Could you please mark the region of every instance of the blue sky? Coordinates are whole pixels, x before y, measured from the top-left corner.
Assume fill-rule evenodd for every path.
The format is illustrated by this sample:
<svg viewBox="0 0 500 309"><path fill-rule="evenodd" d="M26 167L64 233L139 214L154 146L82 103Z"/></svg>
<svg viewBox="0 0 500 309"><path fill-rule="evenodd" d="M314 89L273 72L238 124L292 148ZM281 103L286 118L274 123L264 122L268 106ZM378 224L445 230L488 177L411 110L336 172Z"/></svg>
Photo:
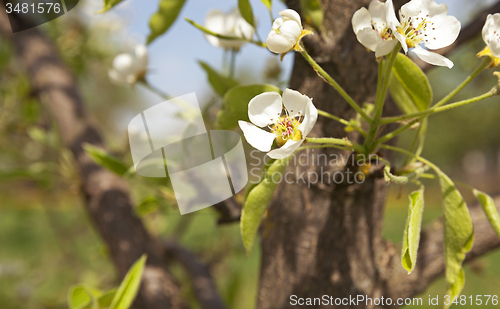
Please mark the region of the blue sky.
<svg viewBox="0 0 500 309"><path fill-rule="evenodd" d="M219 70L222 66L223 50L210 45L199 30L187 23L183 18L187 17L199 23L203 24L206 15L210 10L215 8L229 11L238 4L236 0L188 0L178 19L166 34L160 37L150 45L150 66L152 70L148 76L152 84L175 96L196 92L201 102L210 89L207 83L205 74L196 61L203 60ZM128 51L134 41L144 43L149 32L148 22L150 17L157 9L159 1L131 0L126 0L105 14L89 14L90 22L96 22L119 17L125 23L122 32L123 50ZM242 49L237 58L237 67L250 68L256 76L262 71L268 58L275 56L265 49L247 43ZM464 0L438 0L437 3L448 3L450 14L455 16L465 25L476 11L494 2L495 0L468 1ZM260 0L251 0L254 13L258 21L257 31L264 41L270 28L271 23L267 9ZM102 4L102 0L87 0L84 7L87 12L95 12ZM293 60L293 54L288 54L282 64L285 76L289 76ZM286 7L281 1L274 0L273 5L273 16L279 16L278 12Z"/></svg>

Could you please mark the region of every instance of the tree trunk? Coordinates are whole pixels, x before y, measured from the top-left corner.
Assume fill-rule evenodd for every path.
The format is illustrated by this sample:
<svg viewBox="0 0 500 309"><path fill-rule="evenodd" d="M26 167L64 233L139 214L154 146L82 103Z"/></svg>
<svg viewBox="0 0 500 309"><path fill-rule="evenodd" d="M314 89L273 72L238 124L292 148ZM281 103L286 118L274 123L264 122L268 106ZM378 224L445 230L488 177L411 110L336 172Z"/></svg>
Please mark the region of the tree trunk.
<svg viewBox="0 0 500 309"><path fill-rule="evenodd" d="M343 170L351 173L351 183L332 183L312 185L310 189L300 179L295 183L282 186L270 206L261 231L262 260L261 275L257 308L290 308L290 296L317 298L326 295L341 298L360 295L372 297L389 296L386 287L387 266L396 254L393 246L381 238L382 224L387 187L379 173L372 174L361 185L354 182L352 175L358 171L356 167L340 163L332 167L325 166L323 159L319 164L297 165L287 168L295 173L312 172L325 175L326 171L333 173ZM368 4L368 0L323 0L324 18L324 31L306 38L305 47L312 56L359 103L373 100L377 82L377 63L373 52L368 52L357 40L351 27L351 17L357 9ZM290 87L310 96L317 108L347 119L354 118L355 112L336 91L321 79L300 54L296 54ZM329 136L341 138L346 136L342 125L321 116L312 134L319 136ZM324 150L325 154L330 155L342 155L339 150ZM367 308L371 307L348 305L341 308ZM349 139L359 141L359 136L350 134ZM294 2L290 1L288 5L294 8ZM345 159L348 153L342 153Z"/></svg>

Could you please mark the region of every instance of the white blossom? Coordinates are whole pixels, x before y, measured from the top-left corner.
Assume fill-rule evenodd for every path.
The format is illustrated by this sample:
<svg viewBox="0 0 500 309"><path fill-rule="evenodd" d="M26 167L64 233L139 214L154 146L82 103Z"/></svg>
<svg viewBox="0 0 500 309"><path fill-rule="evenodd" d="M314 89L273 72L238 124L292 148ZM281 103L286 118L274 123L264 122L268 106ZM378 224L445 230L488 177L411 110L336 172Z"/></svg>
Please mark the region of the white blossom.
<svg viewBox="0 0 500 309"><path fill-rule="evenodd" d="M136 81L144 77L147 71L148 61L148 55L147 46L140 44L135 47L134 54L125 53L117 55L114 59L112 65L112 69L109 70L108 74L112 82L118 85L123 86L127 85L128 86L135 84Z"/></svg>
<svg viewBox="0 0 500 309"><path fill-rule="evenodd" d="M263 152L267 152L268 156L275 159L282 159L292 154L304 141L316 122L318 116L318 112L310 98L296 91L289 89L285 89L282 98L278 92L267 92L256 96L249 102L248 111L249 118L252 123L244 121L238 121L239 125L243 132L247 142L255 148ZM275 139L280 148L271 150L272 145ZM268 128L268 131L260 128Z"/></svg>
<svg viewBox="0 0 500 309"><path fill-rule="evenodd" d="M272 29L268 35L266 42L266 44L269 50L275 53L281 54L285 54L293 49L298 51L302 50L299 43L302 37L312 32L303 29L300 16L297 12L291 9L287 9L280 12L281 17L276 19L273 23Z"/></svg>
<svg viewBox="0 0 500 309"><path fill-rule="evenodd" d="M493 56L500 59L500 13L497 13L493 15L488 15L487 19L482 31L482 36L484 41L490 50Z"/></svg>
<svg viewBox="0 0 500 309"><path fill-rule="evenodd" d="M207 34L205 36L211 45L228 49L234 49L239 50L241 46L245 44L248 40L252 38L254 31L254 29L241 15L237 7L229 13L226 13L220 10L212 10L207 16L205 20L205 28L215 33L226 36L241 38L244 40L236 40L221 39L211 35Z"/></svg>
<svg viewBox="0 0 500 309"><path fill-rule="evenodd" d="M459 34L461 26L460 22L453 16L448 16L448 8L446 4L438 4L432 0L412 0L408 3L403 5L399 13L400 17L400 22L396 16L392 0L387 0L386 4L387 14L387 22L394 35L400 42L406 54L409 48L414 48L413 51L420 59L430 64L441 66L453 67L453 62L443 56L425 49L420 45L423 44L427 49L434 50L446 47L452 44L457 38Z"/></svg>
<svg viewBox="0 0 500 309"><path fill-rule="evenodd" d="M398 41L394 37L392 34L392 29L388 28L386 17L386 4L378 0L373 0L370 4L368 9L364 8L364 7L360 9L353 15L352 22L353 29L359 42L368 49L375 52L375 56L378 58L389 54L395 47Z"/></svg>

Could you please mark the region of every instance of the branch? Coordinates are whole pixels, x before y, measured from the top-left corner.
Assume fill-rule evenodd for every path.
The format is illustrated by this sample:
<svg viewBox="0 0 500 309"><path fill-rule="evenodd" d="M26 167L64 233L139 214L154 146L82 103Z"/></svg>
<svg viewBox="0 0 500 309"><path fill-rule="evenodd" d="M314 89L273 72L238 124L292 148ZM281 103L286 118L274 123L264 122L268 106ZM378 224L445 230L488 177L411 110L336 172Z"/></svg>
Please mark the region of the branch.
<svg viewBox="0 0 500 309"><path fill-rule="evenodd" d="M12 41L18 62L26 67L33 88L40 102L51 111L59 129L64 146L70 149L73 154L82 179L82 193L85 199L85 207L101 236L107 245L114 263L121 277L125 275L130 266L144 253L149 254L139 296L136 302L136 308L160 309L169 308L185 308L186 306L182 299L179 287L166 268L160 242L150 237L142 223L134 214L128 189L121 178L95 164L82 148L82 143L87 142L94 145L103 146L102 139L96 128L92 126L86 114L85 108L74 77L62 62L53 43L35 28L13 34L3 5L0 5L0 34Z"/></svg>
<svg viewBox="0 0 500 309"><path fill-rule="evenodd" d="M207 267L199 262L195 254L184 248L174 241L164 241L165 253L169 260L175 260L181 264L191 278L195 295L200 305L204 309L225 309L226 307L218 294L216 286L210 273Z"/></svg>
<svg viewBox="0 0 500 309"><path fill-rule="evenodd" d="M451 45L447 47L437 50L436 52L444 56L445 56L451 53L457 48L463 44L466 43L475 38L480 34L487 18L488 14L492 14L500 12L500 1L495 4L479 13L473 21L464 28L462 30L459 36L455 42ZM417 58L416 62L425 72L434 66L431 65L418 59Z"/></svg>
<svg viewBox="0 0 500 309"><path fill-rule="evenodd" d="M438 219L423 230L418 251L416 268L411 275L407 275L406 271L402 268L400 259L398 255L394 256L392 266L395 271L387 281L389 285L389 290L392 295L398 295L398 297L409 297L424 292L430 283L443 275L445 270L443 220ZM473 249L466 255L466 263L499 247L500 247L500 239L491 226L484 213L480 205L475 204L469 208L475 232L475 239ZM500 211L500 196L497 196L494 201L498 211Z"/></svg>

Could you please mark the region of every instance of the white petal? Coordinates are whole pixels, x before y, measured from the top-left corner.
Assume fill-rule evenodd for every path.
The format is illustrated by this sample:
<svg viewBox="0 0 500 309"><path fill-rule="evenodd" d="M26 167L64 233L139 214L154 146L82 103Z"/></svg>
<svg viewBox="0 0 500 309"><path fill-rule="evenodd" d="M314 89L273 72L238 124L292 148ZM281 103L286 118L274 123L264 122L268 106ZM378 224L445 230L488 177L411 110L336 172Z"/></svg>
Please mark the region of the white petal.
<svg viewBox="0 0 500 309"><path fill-rule="evenodd" d="M414 53L422 60L430 64L440 66L446 66L451 69L454 65L452 61L445 57L439 54L432 52L430 52L424 49L420 46L416 46L413 50Z"/></svg>
<svg viewBox="0 0 500 309"><path fill-rule="evenodd" d="M357 38L360 43L364 46L372 51L376 51L377 47L383 43L384 42L377 31L373 30L370 26L370 28L365 28L358 32L357 34Z"/></svg>
<svg viewBox="0 0 500 309"><path fill-rule="evenodd" d="M299 126L298 128L302 133L304 139L310 132L314 126L317 120L318 116L318 112L316 108L312 102L313 101L309 99L309 100L306 106L304 114L304 118L302 122Z"/></svg>
<svg viewBox="0 0 500 309"><path fill-rule="evenodd" d="M369 12L366 8L362 7L362 8L355 12L352 18L352 24L354 33L356 34L361 30L365 28L369 28L371 29L372 24L372 20L371 16Z"/></svg>
<svg viewBox="0 0 500 309"><path fill-rule="evenodd" d="M266 152L270 151L274 140L276 137L276 135L272 133L263 130L250 123L239 120L238 123L241 129L244 134L246 141L253 147L259 150L259 151Z"/></svg>
<svg viewBox="0 0 500 309"><path fill-rule="evenodd" d="M392 0L387 0L386 3L386 16L388 27L392 29L393 33L397 33L397 27L400 27L401 25L396 16L394 6Z"/></svg>
<svg viewBox="0 0 500 309"><path fill-rule="evenodd" d="M236 22L234 26L234 36L246 39L251 39L253 35L254 31L254 28L247 22L243 18L239 18Z"/></svg>
<svg viewBox="0 0 500 309"><path fill-rule="evenodd" d="M413 0L401 6L401 13L406 16L417 16L421 13L424 8L426 9L426 5L424 5L428 2L425 3L424 4L422 0Z"/></svg>
<svg viewBox="0 0 500 309"><path fill-rule="evenodd" d="M138 69L141 70L146 70L148 65L148 51L146 46L142 44L135 46L135 55Z"/></svg>
<svg viewBox="0 0 500 309"><path fill-rule="evenodd" d="M252 123L260 127L264 127L272 123L275 123L278 118L281 114L282 110L282 98L278 92L266 92L256 96L249 102L248 109L249 118Z"/></svg>
<svg viewBox="0 0 500 309"><path fill-rule="evenodd" d="M408 47L406 41L406 37L398 32L396 31L397 32L393 32L393 33L396 38L401 44L406 54L408 51Z"/></svg>
<svg viewBox="0 0 500 309"><path fill-rule="evenodd" d="M482 32L483 36L483 39L490 49L492 53L495 57L500 57L500 13L497 13L493 15L488 15L487 20L484 27Z"/></svg>
<svg viewBox="0 0 500 309"><path fill-rule="evenodd" d="M301 34L302 30L299 25L295 22L287 19L279 29L279 34L283 36L295 44L298 40Z"/></svg>
<svg viewBox="0 0 500 309"><path fill-rule="evenodd" d="M453 16L447 16L439 23L441 24L428 25L427 29L425 32L426 35L425 40L426 38L425 46L430 49L439 49L451 45L457 38L461 29L461 25L459 21Z"/></svg>
<svg viewBox="0 0 500 309"><path fill-rule="evenodd" d="M280 12L279 13L281 16L290 20L295 21L300 27L302 31L301 17L300 16L295 10L291 9L287 9Z"/></svg>
<svg viewBox="0 0 500 309"><path fill-rule="evenodd" d="M226 15L223 11L219 10L211 10L208 14L205 20L204 26L209 30L216 33L221 34L224 30L226 19ZM220 40L214 36L206 34L205 36L208 41L212 45L216 47L221 47Z"/></svg>
<svg viewBox="0 0 500 309"><path fill-rule="evenodd" d="M281 18L278 18L273 22L272 29L275 30L279 29L284 22L283 18L279 17Z"/></svg>
<svg viewBox="0 0 500 309"><path fill-rule="evenodd" d="M267 38L266 43L267 46L269 50L275 53L281 54L289 52L293 47L296 44L285 37L275 32L275 30L271 30Z"/></svg>
<svg viewBox="0 0 500 309"><path fill-rule="evenodd" d="M109 70L108 73L110 79L113 84L120 86L128 86L129 84L127 81L127 77L119 73L114 70Z"/></svg>
<svg viewBox="0 0 500 309"><path fill-rule="evenodd" d="M114 58L113 63L112 65L114 70L118 73L125 76L126 75L131 75L135 74L137 70L136 61L136 60L132 55L128 54L119 54Z"/></svg>
<svg viewBox="0 0 500 309"><path fill-rule="evenodd" d="M378 0L373 0L370 4L368 9L370 13L373 26L379 31L383 31L387 28L386 5Z"/></svg>
<svg viewBox="0 0 500 309"><path fill-rule="evenodd" d="M398 40L394 39L390 40L388 40L383 42L382 44L378 45L377 49L375 51L375 56L378 58L386 55L393 51L398 42Z"/></svg>
<svg viewBox="0 0 500 309"><path fill-rule="evenodd" d="M295 118L297 115L304 116L308 102L312 100L311 99L297 91L286 88L283 93L283 104L289 113L290 118Z"/></svg>
<svg viewBox="0 0 500 309"><path fill-rule="evenodd" d="M304 140L296 141L288 140L281 148L275 149L267 153L268 156L274 159L283 159L293 154L294 151L302 144Z"/></svg>

